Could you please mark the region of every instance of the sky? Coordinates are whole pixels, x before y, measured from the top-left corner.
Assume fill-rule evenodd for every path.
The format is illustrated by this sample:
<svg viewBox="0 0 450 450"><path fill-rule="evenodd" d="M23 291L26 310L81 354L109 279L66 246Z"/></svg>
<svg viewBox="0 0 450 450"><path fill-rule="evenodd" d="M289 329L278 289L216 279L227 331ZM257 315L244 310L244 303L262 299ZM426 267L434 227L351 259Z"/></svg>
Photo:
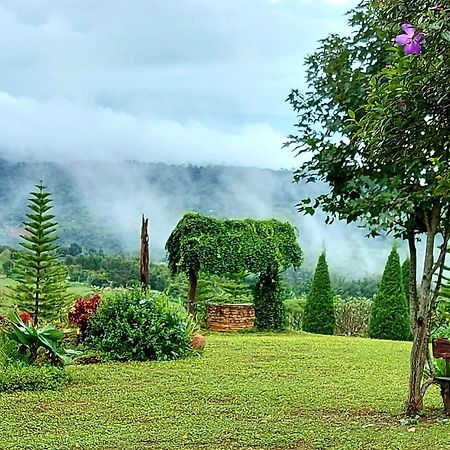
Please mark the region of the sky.
<svg viewBox="0 0 450 450"><path fill-rule="evenodd" d="M28 0L0 0L0 157L16 161L132 160L176 164L222 164L264 167L276 169L293 167L297 164L290 151L281 148L286 136L294 131L295 114L285 100L291 88L304 88L302 63L305 56L316 49L318 40L333 32L348 33L344 13L356 3L351 0Z"/></svg>

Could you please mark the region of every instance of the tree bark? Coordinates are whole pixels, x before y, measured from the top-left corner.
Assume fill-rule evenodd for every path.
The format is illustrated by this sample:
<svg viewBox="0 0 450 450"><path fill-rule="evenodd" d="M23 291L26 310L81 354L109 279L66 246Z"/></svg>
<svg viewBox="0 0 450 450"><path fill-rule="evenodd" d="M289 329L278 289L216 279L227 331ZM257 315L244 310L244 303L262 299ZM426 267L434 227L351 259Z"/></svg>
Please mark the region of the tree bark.
<svg viewBox="0 0 450 450"><path fill-rule="evenodd" d="M188 311L189 313L194 314L196 310L196 297L197 287L198 277L196 271L192 268L190 268L188 273L189 277L189 281L188 302Z"/></svg>
<svg viewBox="0 0 450 450"><path fill-rule="evenodd" d="M423 273L418 300L414 308L413 325L413 343L411 351L410 364L410 370L409 391L406 412L407 415L415 415L423 409L423 397L425 392L422 389L422 381L424 369L429 350L428 345L430 324L431 320L432 281L432 277L435 270L434 261L434 249L439 219L439 209L434 208L432 215L427 224L426 243ZM411 272L413 269L413 261L414 254L411 254ZM411 285L410 295L413 295L414 287Z"/></svg>
<svg viewBox="0 0 450 450"><path fill-rule="evenodd" d="M148 224L148 219L149 218L145 219L143 214L142 218L141 233L140 261L140 280L144 290L147 290L149 286L149 247Z"/></svg>

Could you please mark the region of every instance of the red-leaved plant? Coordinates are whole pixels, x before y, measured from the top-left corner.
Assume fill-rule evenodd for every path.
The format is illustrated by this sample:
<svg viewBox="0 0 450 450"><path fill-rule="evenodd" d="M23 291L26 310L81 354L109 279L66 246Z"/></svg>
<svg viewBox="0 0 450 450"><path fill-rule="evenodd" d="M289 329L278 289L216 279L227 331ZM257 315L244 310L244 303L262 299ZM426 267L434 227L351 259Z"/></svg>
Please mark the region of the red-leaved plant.
<svg viewBox="0 0 450 450"><path fill-rule="evenodd" d="M29 326L33 326L33 319L31 315L27 312L25 311L18 314L23 323Z"/></svg>
<svg viewBox="0 0 450 450"><path fill-rule="evenodd" d="M77 299L73 307L72 311L69 312L68 317L70 324L78 327L80 331L81 337L84 340L86 337L86 333L89 319L93 316L97 309L101 300L100 294L98 293L86 299L82 298Z"/></svg>

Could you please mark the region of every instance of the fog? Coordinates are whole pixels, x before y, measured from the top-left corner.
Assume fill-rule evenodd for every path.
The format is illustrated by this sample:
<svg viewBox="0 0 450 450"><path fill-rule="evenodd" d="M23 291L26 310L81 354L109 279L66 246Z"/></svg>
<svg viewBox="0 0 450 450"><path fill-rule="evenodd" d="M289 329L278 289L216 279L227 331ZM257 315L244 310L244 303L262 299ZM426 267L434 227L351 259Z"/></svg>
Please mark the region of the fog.
<svg viewBox="0 0 450 450"><path fill-rule="evenodd" d="M353 279L381 273L392 245L392 240L384 237L374 239L365 237L367 230L338 221L330 225L325 225L325 215L319 212L313 216L305 216L298 213L295 205L301 198L315 196L319 191L319 186L292 183L292 172L252 168L221 166L211 166L206 168L169 166L163 164L119 163L92 163L81 162L69 164L27 164L8 187L13 193L2 206L2 211L16 211L16 218L24 214L28 193L39 179L43 179L54 196L55 212L63 225L69 223L76 224L83 218L83 233L106 233L98 235L100 240L115 239L123 251L135 253L139 247L140 226L142 213L149 218L152 259L160 259L165 257L164 245L171 231L186 211L197 211L215 217L263 219L273 217L289 222L296 228L305 259L304 268L313 269L320 252L326 251L331 270L337 275ZM98 247L102 244L94 242L91 247ZM406 256L404 249L400 244L402 256ZM60 232L65 239L65 227ZM3 224L8 221L3 216Z"/></svg>

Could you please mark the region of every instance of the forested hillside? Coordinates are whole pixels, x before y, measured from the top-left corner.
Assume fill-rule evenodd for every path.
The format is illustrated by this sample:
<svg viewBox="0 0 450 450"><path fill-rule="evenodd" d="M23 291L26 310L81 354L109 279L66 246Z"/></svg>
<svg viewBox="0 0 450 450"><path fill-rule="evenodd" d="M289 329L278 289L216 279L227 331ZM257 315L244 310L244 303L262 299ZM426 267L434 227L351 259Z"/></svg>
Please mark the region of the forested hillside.
<svg viewBox="0 0 450 450"><path fill-rule="evenodd" d="M305 251L306 266L315 260L317 254L324 248L328 251L331 265L345 267L344 275L362 276L378 272L386 256L388 245L382 240L375 241L366 239L362 230L339 223L330 227L323 224L323 217L304 218L297 213L295 205L302 197L314 195L315 186L292 184L292 173L288 171L278 171L253 168L222 166L173 166L160 163L144 163L132 162L114 163L80 162L75 164L61 163L16 163L0 160L0 244L16 245L26 210L27 198L35 183L42 179L54 196L55 213L60 224L59 233L64 244L75 242L85 249L102 249L107 252L136 252L139 245L139 228L142 213L150 218L151 251L153 260L164 258L164 244L171 230L185 212L191 210L218 217L245 217L262 218L273 217L290 221L297 227L301 244ZM350 268L354 268L356 272L350 274ZM341 260L344 253L346 260Z"/></svg>

